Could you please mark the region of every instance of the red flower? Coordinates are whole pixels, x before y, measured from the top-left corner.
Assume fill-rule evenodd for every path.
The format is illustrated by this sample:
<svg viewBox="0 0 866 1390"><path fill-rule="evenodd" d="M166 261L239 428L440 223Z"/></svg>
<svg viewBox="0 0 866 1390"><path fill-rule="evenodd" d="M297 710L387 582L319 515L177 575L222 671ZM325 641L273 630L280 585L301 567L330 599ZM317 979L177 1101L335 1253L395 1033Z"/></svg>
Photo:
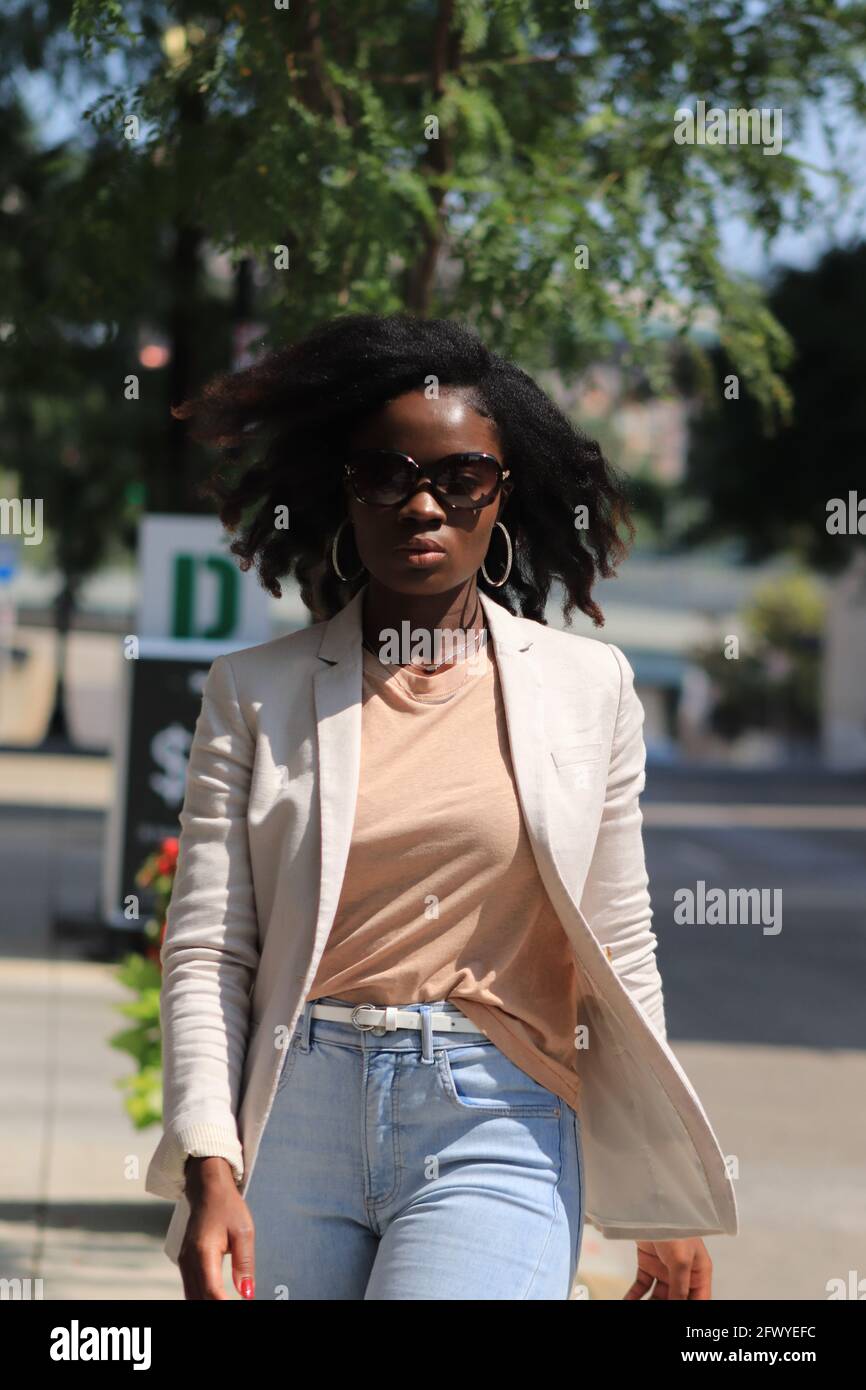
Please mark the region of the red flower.
<svg viewBox="0 0 866 1390"><path fill-rule="evenodd" d="M156 863L156 872L161 875L171 875L177 867L178 849L178 840L174 838L167 838L162 842L160 855Z"/></svg>
<svg viewBox="0 0 866 1390"><path fill-rule="evenodd" d="M156 868L156 873L173 873L178 865L178 840L164 840L160 847L161 852L157 859Z"/></svg>

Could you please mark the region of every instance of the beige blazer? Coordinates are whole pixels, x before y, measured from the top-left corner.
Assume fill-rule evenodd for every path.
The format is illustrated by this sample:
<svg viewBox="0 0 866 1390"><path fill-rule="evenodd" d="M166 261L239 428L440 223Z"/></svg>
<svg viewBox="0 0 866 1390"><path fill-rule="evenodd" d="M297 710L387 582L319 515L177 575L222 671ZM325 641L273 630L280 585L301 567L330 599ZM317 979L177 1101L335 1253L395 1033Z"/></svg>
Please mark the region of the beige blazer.
<svg viewBox="0 0 866 1390"><path fill-rule="evenodd" d="M336 617L263 644L216 658L209 671L189 759L177 873L162 953L164 1131L146 1174L146 1190L177 1201L163 1249L176 1263L190 1209L183 1190L187 1154L224 1154L246 1192L291 1035L320 961L338 906L352 832L360 765L362 671L361 590ZM701 1102L666 1039L661 979L657 968L638 799L644 783L643 709L634 690L632 669L618 647L514 616L484 594L480 596L499 671L516 786L541 879L568 937L588 992L579 1021L589 1024L587 1046L579 1049L586 1219L607 1236L650 1240L738 1232L736 1197L719 1144Z"/></svg>

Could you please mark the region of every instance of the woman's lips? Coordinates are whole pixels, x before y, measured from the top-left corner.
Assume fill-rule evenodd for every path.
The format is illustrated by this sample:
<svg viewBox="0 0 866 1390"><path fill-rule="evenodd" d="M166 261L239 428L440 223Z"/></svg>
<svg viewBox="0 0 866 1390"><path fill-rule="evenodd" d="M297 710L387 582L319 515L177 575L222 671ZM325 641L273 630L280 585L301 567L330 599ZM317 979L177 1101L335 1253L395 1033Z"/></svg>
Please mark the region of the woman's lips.
<svg viewBox="0 0 866 1390"><path fill-rule="evenodd" d="M434 566L446 560L447 556L445 551L439 550L410 550L403 547L395 552L408 563L414 567L424 568Z"/></svg>

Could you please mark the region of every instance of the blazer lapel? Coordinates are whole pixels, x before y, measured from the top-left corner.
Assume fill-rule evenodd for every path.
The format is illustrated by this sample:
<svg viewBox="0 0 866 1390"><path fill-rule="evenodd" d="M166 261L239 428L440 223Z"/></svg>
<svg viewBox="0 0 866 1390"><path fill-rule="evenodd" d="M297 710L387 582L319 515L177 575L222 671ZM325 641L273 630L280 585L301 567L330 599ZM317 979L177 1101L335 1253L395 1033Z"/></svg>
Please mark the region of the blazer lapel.
<svg viewBox="0 0 866 1390"><path fill-rule="evenodd" d="M550 843L545 784L547 746L543 726L543 697L541 667L535 651L533 637L525 622L510 613L489 596L478 590L493 646L499 677L515 782L527 832L536 854L548 855Z"/></svg>
<svg viewBox="0 0 866 1390"><path fill-rule="evenodd" d="M585 934L590 934L557 860L555 837L557 828L551 825L548 800L549 746L544 720L545 703L541 660L536 651L531 626L523 619L511 614L486 595L479 592L494 646L501 687L514 775L525 826L542 882L553 906L567 931L569 923L576 922ZM579 935L572 940L579 952L583 945Z"/></svg>
<svg viewBox="0 0 866 1390"><path fill-rule="evenodd" d="M360 772L363 653L361 617L366 583L343 609L326 623L318 654L323 666L314 675L314 698L317 727L319 806L321 833L320 880L314 951L316 960L330 933L342 889L354 821Z"/></svg>

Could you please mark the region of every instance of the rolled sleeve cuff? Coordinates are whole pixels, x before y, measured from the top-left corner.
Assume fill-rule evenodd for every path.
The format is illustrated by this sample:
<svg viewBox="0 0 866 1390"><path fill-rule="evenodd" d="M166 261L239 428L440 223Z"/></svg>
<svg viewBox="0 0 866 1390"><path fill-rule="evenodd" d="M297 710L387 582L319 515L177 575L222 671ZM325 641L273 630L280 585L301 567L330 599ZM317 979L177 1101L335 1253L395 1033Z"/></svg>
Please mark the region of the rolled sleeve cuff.
<svg viewBox="0 0 866 1390"><path fill-rule="evenodd" d="M185 1193L185 1166L188 1157L223 1157L230 1163L237 1185L242 1184L244 1173L244 1159L242 1146L238 1138L236 1128L212 1121L201 1121L184 1125L164 1133L148 1167L144 1189L153 1194L176 1200Z"/></svg>

